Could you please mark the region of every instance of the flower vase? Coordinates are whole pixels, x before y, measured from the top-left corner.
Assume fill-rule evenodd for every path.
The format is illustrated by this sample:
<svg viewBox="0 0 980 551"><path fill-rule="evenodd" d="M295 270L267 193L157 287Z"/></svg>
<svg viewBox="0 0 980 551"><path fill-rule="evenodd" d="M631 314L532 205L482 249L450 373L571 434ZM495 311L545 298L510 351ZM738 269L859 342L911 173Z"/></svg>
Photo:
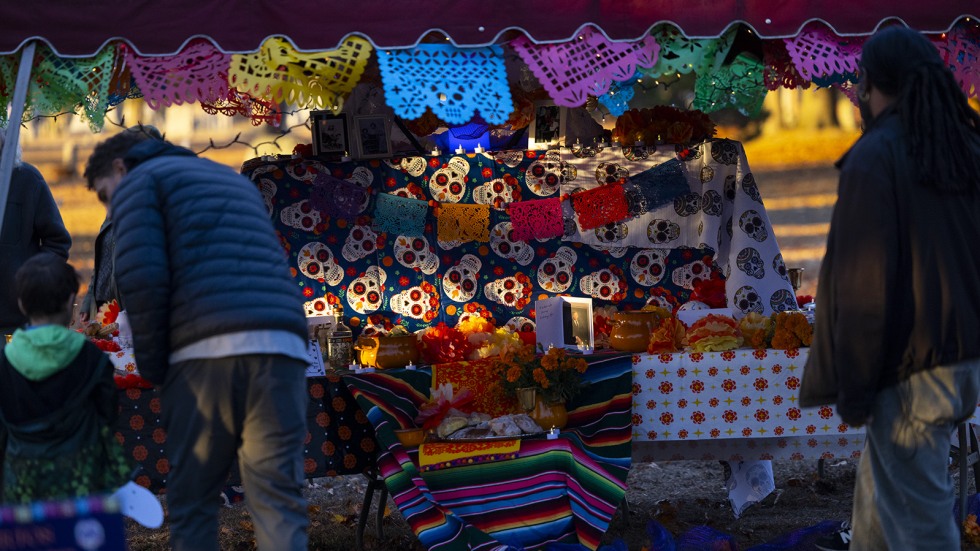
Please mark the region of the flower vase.
<svg viewBox="0 0 980 551"><path fill-rule="evenodd" d="M555 428L562 429L567 425L568 417L567 409L563 400L553 402L546 399L541 393L537 393L535 401L534 408L528 414L541 428L547 431L554 427Z"/></svg>

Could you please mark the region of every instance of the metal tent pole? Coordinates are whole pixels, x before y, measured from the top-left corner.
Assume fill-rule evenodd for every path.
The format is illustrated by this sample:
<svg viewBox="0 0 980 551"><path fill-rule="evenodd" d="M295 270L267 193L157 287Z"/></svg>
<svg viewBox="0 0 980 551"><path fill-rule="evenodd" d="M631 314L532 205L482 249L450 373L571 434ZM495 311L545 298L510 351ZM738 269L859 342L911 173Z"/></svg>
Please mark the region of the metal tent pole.
<svg viewBox="0 0 980 551"><path fill-rule="evenodd" d="M4 146L0 155L0 208L0 232L2 230L15 156L17 149L21 123L36 46L36 42L30 42L23 48L11 103L11 110L5 134Z"/></svg>

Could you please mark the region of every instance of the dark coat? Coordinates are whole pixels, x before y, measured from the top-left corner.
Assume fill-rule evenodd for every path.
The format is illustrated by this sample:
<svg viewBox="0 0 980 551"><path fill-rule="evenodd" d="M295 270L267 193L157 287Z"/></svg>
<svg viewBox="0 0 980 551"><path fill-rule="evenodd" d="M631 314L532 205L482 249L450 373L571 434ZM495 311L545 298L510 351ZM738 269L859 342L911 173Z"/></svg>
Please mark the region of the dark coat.
<svg viewBox="0 0 980 551"><path fill-rule="evenodd" d="M848 424L862 425L868 418L878 391L902 381L919 371L980 357L980 226L980 193L952 194L917 184L900 117L893 112L885 112L842 159L839 189L819 278L814 340L804 372L800 399L802 407L836 403L838 412ZM980 156L980 143L976 143L975 154Z"/></svg>
<svg viewBox="0 0 980 551"><path fill-rule="evenodd" d="M112 196L116 284L133 330L136 362L142 376L155 383L163 383L170 353L206 338L242 331L285 330L307 339L302 295L290 276L286 258L258 189L252 182L228 168L165 142L150 139L134 147L125 158L129 171Z"/></svg>
<svg viewBox="0 0 980 551"><path fill-rule="evenodd" d="M0 236L0 328L12 328L24 325L28 321L18 308L14 286L15 273L27 259L41 251L48 251L67 259L71 243L71 238L63 223L59 210L48 186L37 169L30 164L20 163L12 171L9 193Z"/></svg>

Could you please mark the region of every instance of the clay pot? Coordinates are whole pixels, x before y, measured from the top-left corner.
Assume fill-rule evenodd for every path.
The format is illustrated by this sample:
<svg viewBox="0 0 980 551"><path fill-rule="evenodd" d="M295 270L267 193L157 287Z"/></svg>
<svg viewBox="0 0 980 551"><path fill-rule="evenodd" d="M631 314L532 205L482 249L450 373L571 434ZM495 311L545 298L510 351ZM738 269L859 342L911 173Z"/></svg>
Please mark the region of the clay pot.
<svg viewBox="0 0 980 551"><path fill-rule="evenodd" d="M654 311L634 311L632 312L619 312L613 315L612 327L609 338L609 345L616 350L638 353L646 351L651 333L660 325L660 316Z"/></svg>
<svg viewBox="0 0 980 551"><path fill-rule="evenodd" d="M535 404L533 409L527 413L538 425L546 431L550 430L552 427L562 429L567 425L568 419L567 409L564 401L554 402L550 402L544 398L540 392L538 392L535 399Z"/></svg>
<svg viewBox="0 0 980 551"><path fill-rule="evenodd" d="M409 335L360 337L355 348L359 353L360 365L382 369L406 367L409 363L418 364L420 357L416 336L410 333Z"/></svg>

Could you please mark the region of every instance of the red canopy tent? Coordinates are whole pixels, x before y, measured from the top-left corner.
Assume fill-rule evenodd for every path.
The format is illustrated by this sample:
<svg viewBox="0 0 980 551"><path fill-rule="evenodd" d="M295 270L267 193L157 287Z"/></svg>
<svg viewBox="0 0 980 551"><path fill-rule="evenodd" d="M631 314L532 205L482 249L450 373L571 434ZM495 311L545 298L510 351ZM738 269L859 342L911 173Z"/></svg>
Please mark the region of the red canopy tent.
<svg viewBox="0 0 980 551"><path fill-rule="evenodd" d="M388 0L298 0L286 3L273 0L230 0L216 3L193 0L152 1L148 0L79 2L72 0L49 0L42 2L8 2L0 11L0 54L14 52L33 40L44 40L61 56L92 56L110 41L124 39L143 55L175 54L193 37L206 37L226 52L248 52L257 50L265 38L275 35L287 37L300 52L336 48L348 34L362 35L380 49L416 46L428 32L443 32L456 46L467 47L497 43L510 31L522 33L538 44L571 40L585 25L597 26L613 41L638 40L660 23L671 23L691 38L717 37L739 22L748 26L762 38L795 37L808 22L823 22L841 36L867 35L892 18L921 31L935 33L948 31L958 19L980 13L976 0L948 0L931 4L906 0L859 0L843 3L838 0L697 0L681 2L674 0L434 0L392 2Z"/></svg>
<svg viewBox="0 0 980 551"><path fill-rule="evenodd" d="M980 12L976 0L950 0L932 4L902 0L858 0L845 4L832 0L728 0L720 1L632 0L497 0L439 0L391 2L387 0L338 1L302 0L286 3L269 0L228 0L220 3L191 0L109 2L105 0L81 3L74 0L47 0L43 2L6 2L0 11L0 56L21 54L15 82L0 75L0 92L6 91L11 101L10 120L21 120L36 46L42 43L61 59L93 57L112 43L124 43L140 56L175 56L195 40L206 39L225 55L257 52L269 37L284 37L299 53L336 49L349 36L360 36L377 49L409 49L432 40L433 33L444 35L447 42L463 49L503 43L524 36L533 44L568 43L590 26L613 42L634 42L648 36L657 25L670 24L688 38L716 38L741 25L763 39L793 38L814 22L826 27L840 37L867 36L883 25L898 22L928 33L945 33L962 21L975 20ZM6 128L7 143L0 161L0 203L5 205L19 125Z"/></svg>

